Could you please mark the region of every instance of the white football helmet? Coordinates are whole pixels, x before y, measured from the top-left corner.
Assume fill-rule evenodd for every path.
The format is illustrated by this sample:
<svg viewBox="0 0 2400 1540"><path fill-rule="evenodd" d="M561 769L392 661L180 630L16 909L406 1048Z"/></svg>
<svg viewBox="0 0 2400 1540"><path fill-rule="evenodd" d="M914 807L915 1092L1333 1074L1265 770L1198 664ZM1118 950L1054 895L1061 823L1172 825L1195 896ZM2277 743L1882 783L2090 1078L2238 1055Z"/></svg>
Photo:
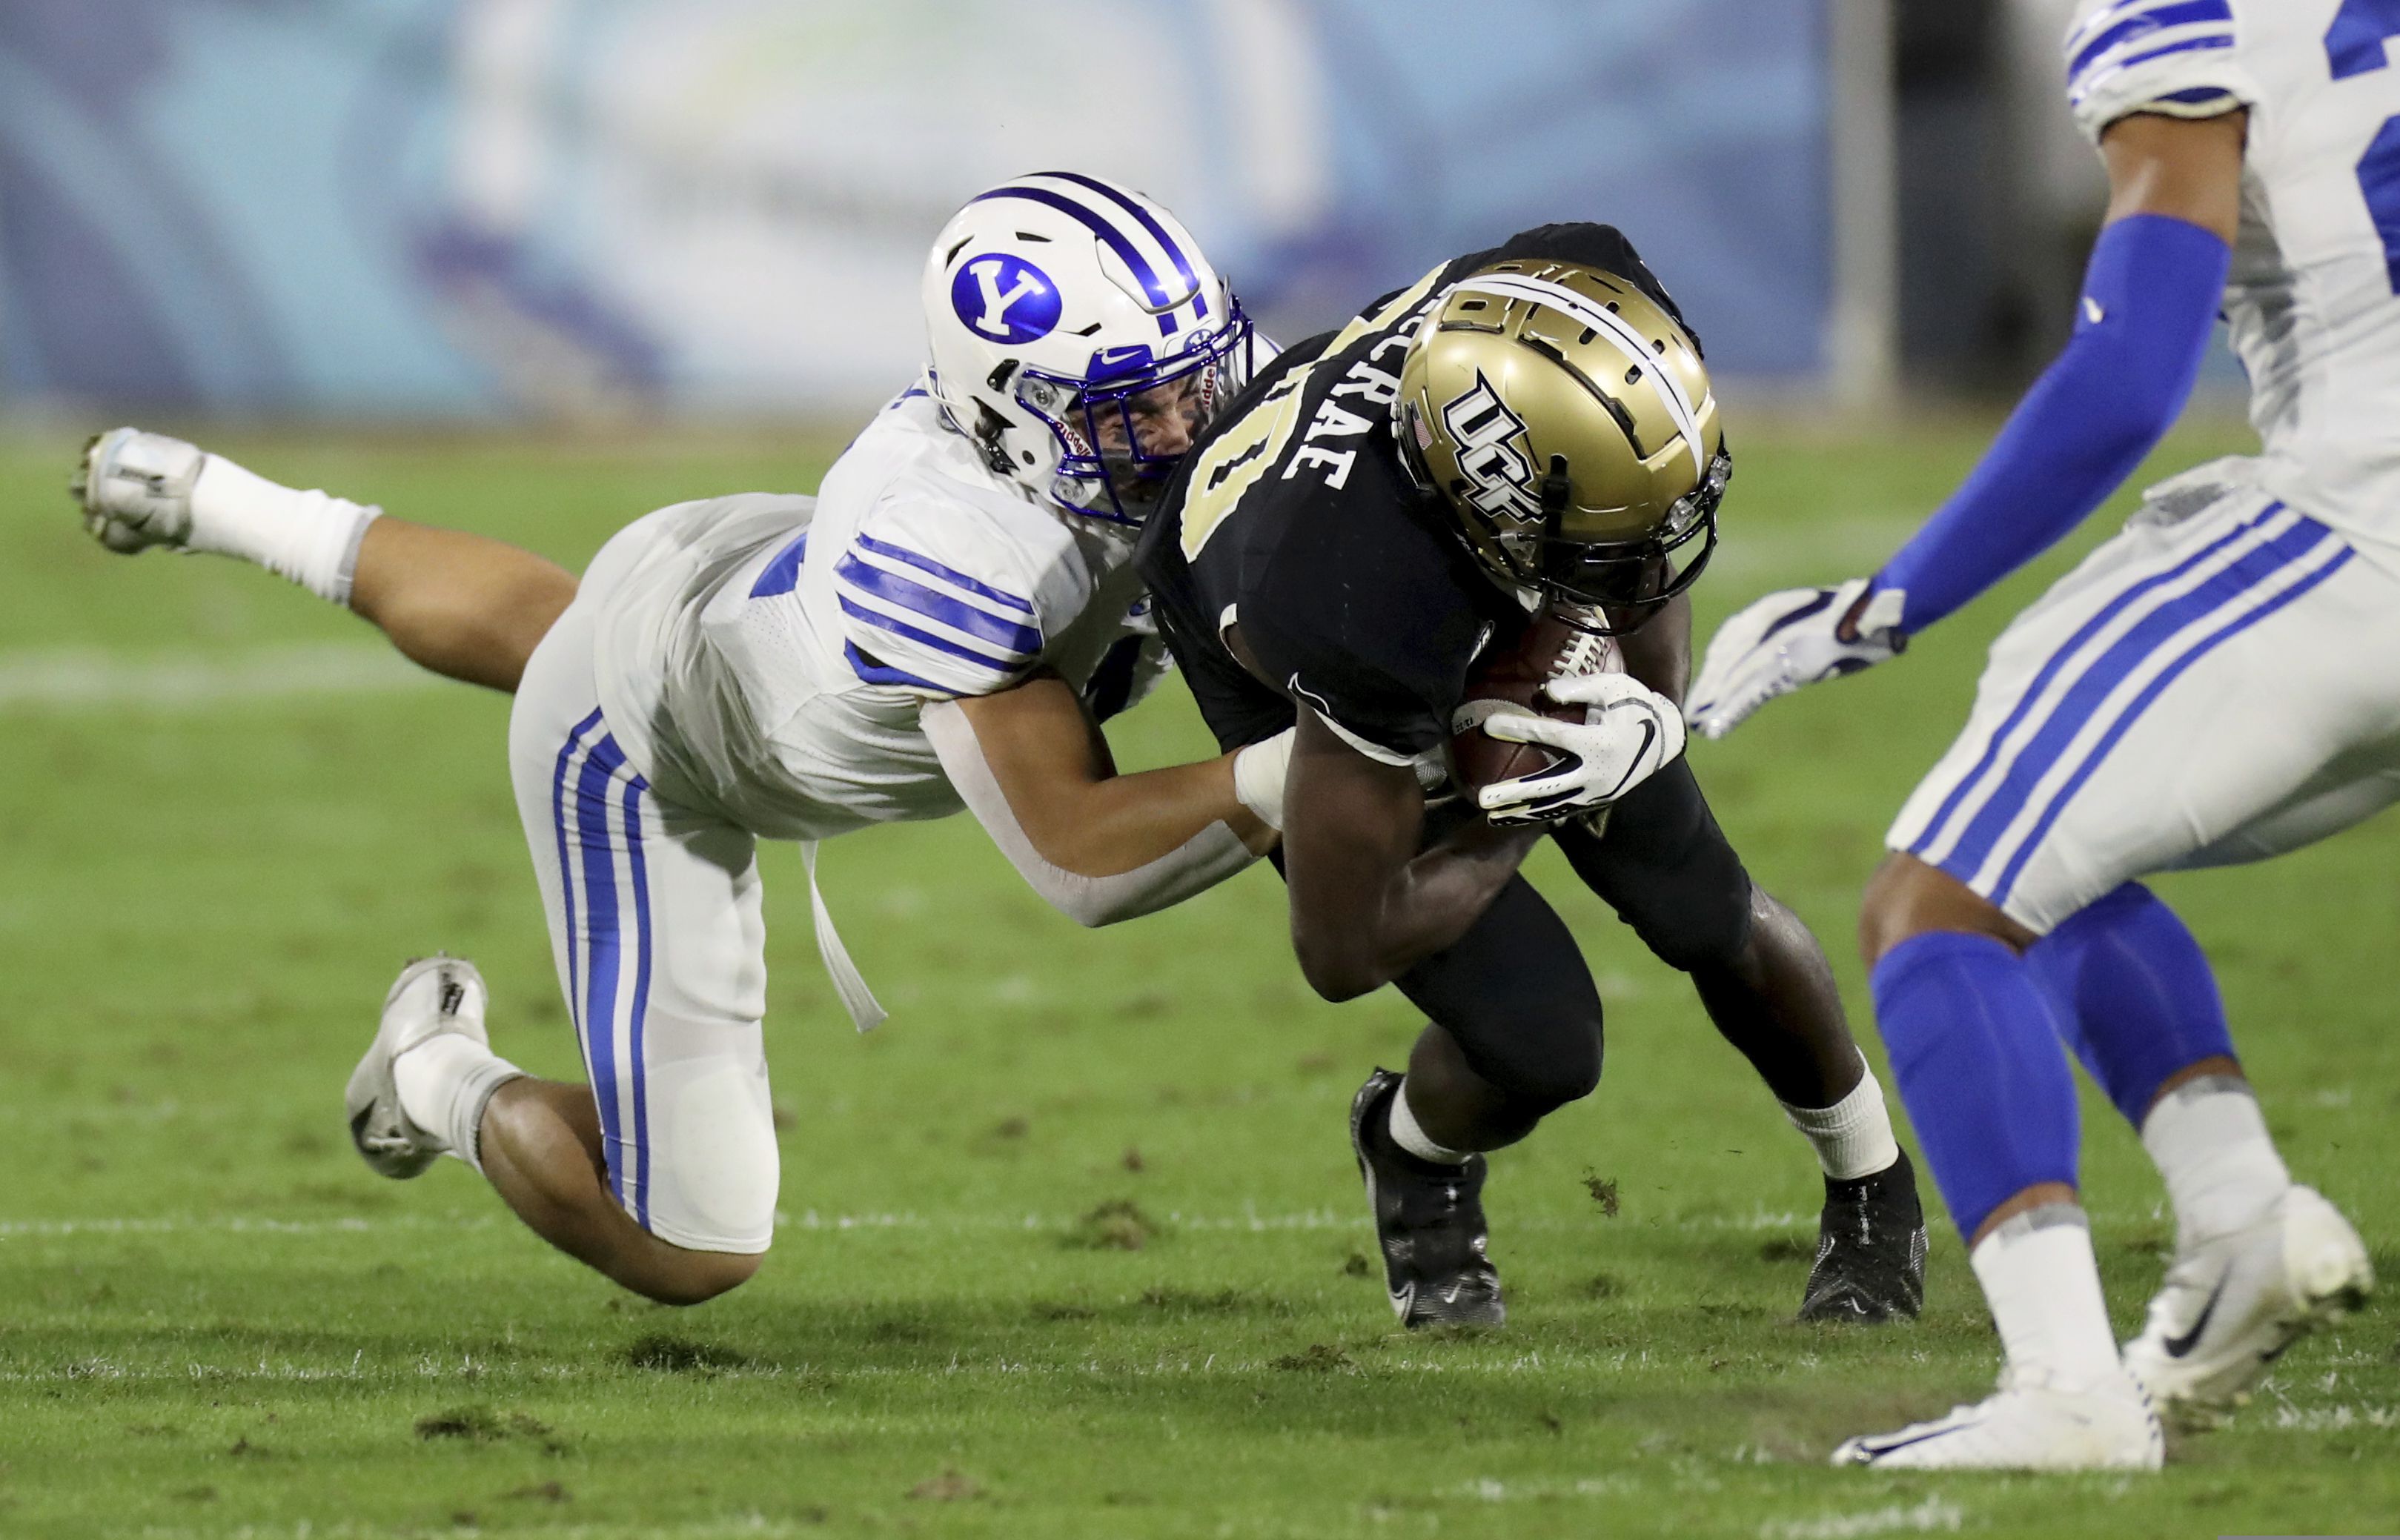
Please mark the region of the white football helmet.
<svg viewBox="0 0 2400 1540"><path fill-rule="evenodd" d="M933 390L955 427L975 442L991 470L1072 511L1138 524L1189 445L1151 453L1138 426L1137 397L1193 375L1198 430L1249 377L1252 329L1232 292L1174 215L1138 192L1078 172L1043 172L1015 178L977 196L954 216L937 238L925 270L921 294L929 326Z"/></svg>

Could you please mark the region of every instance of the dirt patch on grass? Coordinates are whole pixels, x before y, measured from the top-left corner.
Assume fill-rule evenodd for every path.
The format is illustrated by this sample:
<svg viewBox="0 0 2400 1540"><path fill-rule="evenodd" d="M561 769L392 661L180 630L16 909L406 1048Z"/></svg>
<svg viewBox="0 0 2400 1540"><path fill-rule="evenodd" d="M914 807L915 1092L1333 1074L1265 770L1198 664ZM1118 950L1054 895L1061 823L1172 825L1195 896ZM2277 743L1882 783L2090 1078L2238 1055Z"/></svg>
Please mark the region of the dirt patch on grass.
<svg viewBox="0 0 2400 1540"><path fill-rule="evenodd" d="M651 1333L635 1340L625 1351L625 1359L632 1367L659 1372L709 1374L744 1368L751 1363L750 1357L736 1351L667 1333Z"/></svg>
<svg viewBox="0 0 2400 1540"><path fill-rule="evenodd" d="M1272 1360L1272 1367L1279 1370L1296 1372L1333 1372L1356 1368L1354 1362L1343 1349L1332 1344L1315 1343L1300 1353L1283 1356Z"/></svg>
<svg viewBox="0 0 2400 1540"><path fill-rule="evenodd" d="M1083 1216L1062 1239L1062 1245L1071 1249L1139 1251L1166 1233L1166 1226L1148 1215L1130 1198L1105 1201Z"/></svg>

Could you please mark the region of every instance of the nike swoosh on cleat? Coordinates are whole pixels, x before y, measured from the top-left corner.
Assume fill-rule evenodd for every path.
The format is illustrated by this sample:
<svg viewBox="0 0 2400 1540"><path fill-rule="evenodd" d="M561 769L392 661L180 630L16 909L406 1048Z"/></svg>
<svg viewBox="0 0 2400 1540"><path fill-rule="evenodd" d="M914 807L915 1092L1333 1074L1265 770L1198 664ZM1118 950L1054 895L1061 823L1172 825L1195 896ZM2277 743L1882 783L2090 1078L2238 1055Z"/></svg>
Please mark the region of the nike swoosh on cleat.
<svg viewBox="0 0 2400 1540"><path fill-rule="evenodd" d="M2187 1334L2165 1339L2162 1343L2165 1353L2171 1357L2180 1359L2192 1352L2204 1332L2230 1281L2230 1268L2219 1279L2203 1308Z"/></svg>
<svg viewBox="0 0 2400 1540"><path fill-rule="evenodd" d="M1978 1422L1943 1428L1903 1438L1887 1438L1883 1440L1861 1439L1860 1451L1872 1460L1911 1446L1969 1430L1983 1425Z"/></svg>
<svg viewBox="0 0 2400 1540"><path fill-rule="evenodd" d="M1401 1289L1390 1293L1390 1300L1397 1315L1403 1321L1407 1319L1413 1303L1416 1285L1412 1282Z"/></svg>

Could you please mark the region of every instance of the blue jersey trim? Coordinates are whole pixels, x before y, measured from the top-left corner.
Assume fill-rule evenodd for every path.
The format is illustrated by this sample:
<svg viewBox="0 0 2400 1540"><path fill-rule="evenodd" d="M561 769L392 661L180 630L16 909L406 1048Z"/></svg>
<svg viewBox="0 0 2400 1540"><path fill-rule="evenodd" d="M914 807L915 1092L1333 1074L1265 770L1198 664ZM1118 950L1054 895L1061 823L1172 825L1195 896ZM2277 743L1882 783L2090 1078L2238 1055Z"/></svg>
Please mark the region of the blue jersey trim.
<svg viewBox="0 0 2400 1540"><path fill-rule="evenodd" d="M846 553L836 567L837 579L853 588L997 646L1031 657L1040 652L1043 640L1041 631L1030 625L990 614L951 595L864 563L853 553Z"/></svg>
<svg viewBox="0 0 2400 1540"><path fill-rule="evenodd" d="M1024 598L988 585L956 569L911 551L860 533L853 539L859 549L914 566L966 591L1022 611L1030 618L1039 614L1032 603Z"/></svg>
<svg viewBox="0 0 2400 1540"><path fill-rule="evenodd" d="M872 661L852 643L845 641L844 655L853 671L864 682L876 685L917 688L949 695L959 693L953 689L896 668Z"/></svg>
<svg viewBox="0 0 2400 1540"><path fill-rule="evenodd" d="M804 531L774 557L762 571L749 593L754 598L773 596L792 592L797 587L808 543L808 532Z"/></svg>

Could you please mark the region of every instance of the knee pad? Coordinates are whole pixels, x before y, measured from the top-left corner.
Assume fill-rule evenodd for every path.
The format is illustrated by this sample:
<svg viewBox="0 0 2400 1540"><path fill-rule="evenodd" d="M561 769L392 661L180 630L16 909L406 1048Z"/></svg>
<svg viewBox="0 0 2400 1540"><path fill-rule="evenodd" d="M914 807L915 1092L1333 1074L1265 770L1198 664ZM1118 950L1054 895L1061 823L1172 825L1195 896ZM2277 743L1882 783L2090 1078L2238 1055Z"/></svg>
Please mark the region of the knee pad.
<svg viewBox="0 0 2400 1540"><path fill-rule="evenodd" d="M626 1206L641 1225L661 1239L689 1249L745 1254L763 1253L772 1242L781 1166L764 1063L746 1063L732 1056L708 1056L651 1066L646 1192L626 1193Z"/></svg>
<svg viewBox="0 0 2400 1540"><path fill-rule="evenodd" d="M1474 1072L1533 1110L1545 1112L1587 1097L1597 1087L1602 1072L1603 1037L1602 1018L1596 1011L1589 1015L1520 1016L1469 1032L1446 1023Z"/></svg>

